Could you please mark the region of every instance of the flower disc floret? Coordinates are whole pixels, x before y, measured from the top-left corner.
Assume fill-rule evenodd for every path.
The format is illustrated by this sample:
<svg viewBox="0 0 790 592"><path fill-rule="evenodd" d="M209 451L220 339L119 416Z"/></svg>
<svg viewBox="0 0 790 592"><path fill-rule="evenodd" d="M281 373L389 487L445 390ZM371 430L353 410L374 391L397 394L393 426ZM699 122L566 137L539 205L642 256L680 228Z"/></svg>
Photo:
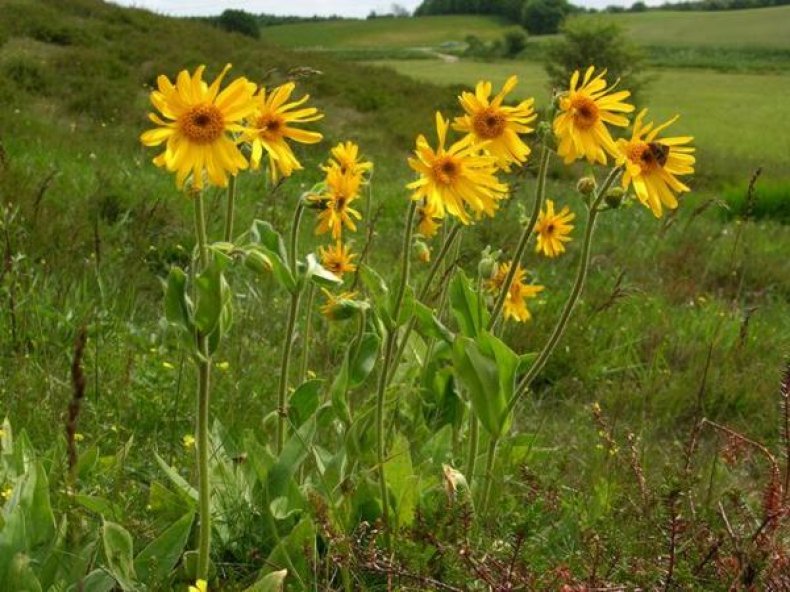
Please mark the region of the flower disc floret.
<svg viewBox="0 0 790 592"><path fill-rule="evenodd" d="M475 144L473 136L469 135L445 148L449 124L438 111L436 117L438 144L436 149L431 148L424 136L420 135L416 141L415 157L409 159L409 165L420 175L419 179L406 186L413 191L412 200L425 200L436 218L444 218L446 213L456 217L464 224L469 224L471 220L469 209L477 217L484 215L493 216L498 206L498 201L507 197L508 187L496 178L496 158L480 152L487 144Z"/></svg>
<svg viewBox="0 0 790 592"><path fill-rule="evenodd" d="M237 79L220 92L221 82L231 67L229 63L209 86L202 78L206 66L199 66L191 76L187 70L180 71L174 85L167 76L161 75L157 78L157 89L150 94L151 103L160 114L150 113L148 118L158 126L141 134L140 139L145 146L156 146L165 145L165 150L153 159L155 164L175 173L177 186L181 189L190 175L195 189L202 189L205 176L210 184L223 187L228 183L227 177L247 168L248 163L238 148L235 135L246 130L241 121L255 109L253 97L257 86L244 78Z"/></svg>
<svg viewBox="0 0 790 592"><path fill-rule="evenodd" d="M607 85L604 79L606 69L593 77L595 67L590 65L579 85L580 71L575 71L571 77L569 88L559 99L560 110L553 123L553 128L558 140L558 153L567 165L578 159L585 158L591 163L607 164L607 153L616 156L616 147L607 125L626 127L629 119L620 113L632 113L634 106L624 101L631 95L629 91L612 92L615 87Z"/></svg>

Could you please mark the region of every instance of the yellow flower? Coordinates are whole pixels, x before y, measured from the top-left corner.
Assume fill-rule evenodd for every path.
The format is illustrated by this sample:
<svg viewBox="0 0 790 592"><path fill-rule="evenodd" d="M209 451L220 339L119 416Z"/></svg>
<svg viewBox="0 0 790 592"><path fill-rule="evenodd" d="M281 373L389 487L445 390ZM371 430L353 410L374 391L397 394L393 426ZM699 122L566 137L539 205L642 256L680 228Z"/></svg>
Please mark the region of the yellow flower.
<svg viewBox="0 0 790 592"><path fill-rule="evenodd" d="M344 226L352 231L356 231L355 217L358 220L362 218L361 214L349 205L359 197L359 190L361 181L359 176L340 173L339 169L334 169L327 174L326 185L326 193L311 199L320 204L322 209L318 216L319 223L316 229L316 234L322 234L331 231L332 238L336 240L340 238Z"/></svg>
<svg viewBox="0 0 790 592"><path fill-rule="evenodd" d="M436 217L443 218L446 212L456 217L464 224L471 222L467 206L479 217L484 214L493 216L497 208L497 202L507 196L508 187L496 178L496 158L479 152L487 143L474 144L473 137L469 135L451 145L449 149L445 149L448 123L438 111L436 117L438 144L437 150L432 149L422 134L416 140L415 158L409 158L409 165L420 174L420 178L406 186L414 191L412 199L417 200L424 199L433 210Z"/></svg>
<svg viewBox="0 0 790 592"><path fill-rule="evenodd" d="M520 322L524 322L532 318L526 304L527 298L533 298L545 288L540 285L526 284L526 271L518 265L504 302L503 313L505 319L513 319ZM499 264L495 276L486 282L486 287L489 292L497 296L503 288L506 277L509 272L513 261Z"/></svg>
<svg viewBox="0 0 790 592"><path fill-rule="evenodd" d="M230 363L227 361L220 361L222 362L217 362L215 365L216 368L222 371L227 371L230 367Z"/></svg>
<svg viewBox="0 0 790 592"><path fill-rule="evenodd" d="M621 139L616 143L619 153L617 163L626 166L622 178L622 188L626 189L632 184L639 200L651 209L656 217L660 217L662 213L662 204L671 209L678 207L675 193L690 191L689 187L678 180L675 176L693 174L695 158L692 154L695 149L688 145L694 138L689 136L680 136L657 139L658 134L677 120L677 116L653 129L653 122L642 124L647 110L642 110L635 120L631 140Z"/></svg>
<svg viewBox="0 0 790 592"><path fill-rule="evenodd" d="M195 444L195 438L192 434L188 434L183 436L182 441L184 448L188 449L192 448Z"/></svg>
<svg viewBox="0 0 790 592"><path fill-rule="evenodd" d="M206 580L198 579L196 582L195 586L189 586L188 592L208 592L208 586Z"/></svg>
<svg viewBox="0 0 790 592"><path fill-rule="evenodd" d="M558 153L568 165L575 160L585 156L590 163L597 162L605 165L607 161L605 150L614 156L616 152L614 142L606 124L624 127L628 125L628 118L617 113L631 113L634 109L633 105L624 102L630 95L629 90L612 93L613 87L607 88L605 79L606 69L593 78L594 66L589 66L579 87L580 71L573 72L570 82L570 88L559 100L560 113L556 117L553 124L553 129L559 140Z"/></svg>
<svg viewBox="0 0 790 592"><path fill-rule="evenodd" d="M567 224L576 217L566 205L558 214L554 210L554 202L548 198L545 211L541 211L534 230L537 234L536 252L542 252L548 257L553 258L565 251L564 242L568 242L572 239L568 235L575 226Z"/></svg>
<svg viewBox="0 0 790 592"><path fill-rule="evenodd" d="M286 177L290 176L294 170L299 170L303 168L295 156L287 140L308 144L315 144L323 138L322 134L297 128L291 125L317 121L323 117L315 107L298 108L310 98L308 94L295 101L287 102L296 87L292 81L275 88L269 95L263 87L255 97L256 107L249 120L249 129L245 138L251 145L251 162L253 169L259 169L264 149L269 156L269 167L272 180L276 182L280 174Z"/></svg>
<svg viewBox="0 0 790 592"><path fill-rule="evenodd" d="M206 66L199 66L191 77L185 69L178 74L175 85L165 75L160 75L157 80L158 90L153 91L150 96L151 102L163 117L151 112L148 117L160 127L144 132L139 138L145 146L158 146L165 143L165 150L153 160L156 165L176 173L177 187L182 188L187 177L191 174L193 186L198 190L203 187L205 173L210 184L226 187L228 174L234 175L249 165L230 134L245 131L241 123L255 108L253 97L256 85L243 78L236 79L220 93L220 84L230 67L229 63L209 86L201 79Z"/></svg>
<svg viewBox="0 0 790 592"><path fill-rule="evenodd" d="M505 98L515 87L518 81L517 76L510 76L499 93L491 99L492 83L485 81L479 81L474 93L464 91L458 99L466 114L455 118L453 129L471 134L475 142L487 142L485 149L497 159L498 166L506 171L510 171L510 165L525 162L530 153L530 149L518 136L534 131L528 124L537 118L533 110L534 98L527 99L512 107L501 105Z"/></svg>
<svg viewBox="0 0 790 592"><path fill-rule="evenodd" d="M3 501L7 501L10 499L13 494L13 489L14 488L9 485L0 490L0 497L2 497Z"/></svg>
<svg viewBox="0 0 790 592"><path fill-rule="evenodd" d="M354 142L349 141L345 142L341 142L331 149L331 156L327 164L321 167L328 174L333 168L339 169L340 173L355 176L362 176L373 168L373 162L361 160L359 153L359 147Z"/></svg>
<svg viewBox="0 0 790 592"><path fill-rule="evenodd" d="M435 211L435 206L429 202L425 202L417 208L417 216L418 218L417 227L419 234L426 238L431 238L436 235L441 222L437 217Z"/></svg>
<svg viewBox="0 0 790 592"><path fill-rule="evenodd" d="M337 276L342 277L345 272L354 272L358 266L352 263L352 259L356 258L356 255L350 252L350 247L344 245L338 240L336 244L327 248L319 247L319 255L323 266Z"/></svg>
<svg viewBox="0 0 790 592"><path fill-rule="evenodd" d="M320 307L320 312L327 318L334 321L347 319L354 315L359 309L359 303L354 300L358 292L343 292L337 295L333 294L325 288L321 288L327 299L326 303Z"/></svg>

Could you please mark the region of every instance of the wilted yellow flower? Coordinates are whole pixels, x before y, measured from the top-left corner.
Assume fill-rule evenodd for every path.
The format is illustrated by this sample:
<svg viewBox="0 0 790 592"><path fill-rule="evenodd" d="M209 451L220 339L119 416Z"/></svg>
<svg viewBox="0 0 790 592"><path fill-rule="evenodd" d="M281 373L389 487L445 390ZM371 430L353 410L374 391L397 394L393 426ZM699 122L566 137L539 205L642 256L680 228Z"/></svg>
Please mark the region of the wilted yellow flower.
<svg viewBox="0 0 790 592"><path fill-rule="evenodd" d="M521 265L518 265L504 302L503 313L505 319L513 319L520 322L524 322L532 318L527 306L526 302L528 298L533 298L545 288L543 286L526 283L526 272ZM497 297L502 289L513 262L498 264L497 271L493 278L486 282L486 289Z"/></svg>
<svg viewBox="0 0 790 592"><path fill-rule="evenodd" d="M186 69L179 73L175 85L164 75L160 75L157 80L158 90L151 92L150 101L165 119L154 113L149 113L149 118L160 127L145 132L139 137L145 146L158 146L165 143L165 150L152 161L157 165L175 173L177 186L181 189L191 173L193 186L198 190L203 187L205 173L210 184L226 187L228 174L235 175L239 170L247 168L248 164L231 134L244 131L241 121L255 109L253 97L257 85L244 78L237 79L220 92L220 84L230 67L229 63L210 86L201 79L206 66L199 66L191 77Z"/></svg>
<svg viewBox="0 0 790 592"><path fill-rule="evenodd" d="M617 113L631 113L634 109L633 105L624 102L630 95L630 91L622 91L611 93L613 87L607 88L604 70L593 78L594 66L589 66L579 87L580 72L576 70L571 77L569 90L560 98L559 105L561 111L554 120L553 129L559 140L558 153L567 164L585 156L590 163L596 162L607 164L606 151L615 156L616 148L606 124L624 127L628 126L628 118Z"/></svg>
<svg viewBox="0 0 790 592"><path fill-rule="evenodd" d="M335 295L325 288L321 288L327 299L326 303L320 307L320 312L327 318L334 321L347 319L354 315L360 308L359 304L355 299L357 292L345 292Z"/></svg>
<svg viewBox="0 0 790 592"><path fill-rule="evenodd" d="M653 129L653 122L642 124L647 111L643 109L635 119L631 140L620 139L617 143L619 153L617 163L625 166L621 184L624 190L632 185L639 200L653 211L656 218L662 215L662 204L671 209L678 207L675 193L690 191L689 187L678 180L675 175L688 175L694 172L695 157L691 154L696 150L688 145L693 139L690 135L657 139L658 134L677 120L677 116Z"/></svg>
<svg viewBox="0 0 790 592"><path fill-rule="evenodd" d="M318 215L319 224L316 229L316 234L322 234L331 231L333 239L339 239L344 226L352 231L356 231L355 217L359 221L363 216L355 209L349 205L359 197L360 177L341 173L338 169L328 172L326 182L326 193L312 199L321 205L322 210Z"/></svg>
<svg viewBox="0 0 790 592"><path fill-rule="evenodd" d="M463 92L458 99L466 114L454 119L453 129L470 134L476 142L487 142L485 149L497 159L497 166L509 172L511 164L525 162L530 153L530 149L518 135L530 133L534 130L528 124L535 120L536 116L533 109L534 99L527 99L512 107L502 105L505 98L516 87L518 80L516 76L510 76L499 93L490 99L492 88L491 82L481 81L476 85L475 92Z"/></svg>
<svg viewBox="0 0 790 592"><path fill-rule="evenodd" d="M443 218L446 211L457 218L464 224L471 222L467 206L479 217L484 214L493 216L497 208L497 202L507 196L508 186L496 179L496 157L479 153L486 143L475 144L472 136L468 135L451 145L449 149L445 149L448 123L438 111L436 118L438 145L436 150L432 149L422 134L417 139L415 153L416 158L409 158L409 165L420 174L420 178L406 186L414 191L412 199L417 200L424 199L433 210L436 217Z"/></svg>
<svg viewBox="0 0 790 592"><path fill-rule="evenodd" d="M564 243L572 239L568 236L574 227L568 223L576 217L566 205L558 214L554 210L554 202L548 198L546 202L546 209L541 211L534 229L537 235L535 252L542 252L548 257L553 258L565 251Z"/></svg>
<svg viewBox="0 0 790 592"><path fill-rule="evenodd" d="M350 247L344 245L338 240L335 245L331 245L327 248L319 247L319 255L323 266L337 276L341 278L345 272L354 272L358 266L352 263L352 259L356 258L356 255L350 252Z"/></svg>
<svg viewBox="0 0 790 592"><path fill-rule="evenodd" d="M362 160L359 154L359 147L353 142L348 141L339 143L330 150L331 156L326 165L321 167L327 174L333 169L338 169L340 173L355 176L362 176L373 168L373 162Z"/></svg>
<svg viewBox="0 0 790 592"><path fill-rule="evenodd" d="M208 586L206 580L198 579L196 582L195 586L189 586L189 592L208 592Z"/></svg>
<svg viewBox="0 0 790 592"><path fill-rule="evenodd" d="M270 94L263 87L254 98L256 107L249 120L249 130L245 137L251 147L251 164L254 169L258 169L265 149L269 159L269 167L272 180L276 182L280 174L286 177L290 176L294 170L302 169L287 140L308 144L318 143L324 137L320 133L293 127L293 124L301 124L319 120L324 116L314 107L299 108L310 98L308 94L295 101L287 102L296 87L292 81L275 88Z"/></svg>
<svg viewBox="0 0 790 592"><path fill-rule="evenodd" d="M436 216L435 207L429 202L425 202L417 208L417 227L419 234L425 238L431 238L437 234L440 224L440 219Z"/></svg>

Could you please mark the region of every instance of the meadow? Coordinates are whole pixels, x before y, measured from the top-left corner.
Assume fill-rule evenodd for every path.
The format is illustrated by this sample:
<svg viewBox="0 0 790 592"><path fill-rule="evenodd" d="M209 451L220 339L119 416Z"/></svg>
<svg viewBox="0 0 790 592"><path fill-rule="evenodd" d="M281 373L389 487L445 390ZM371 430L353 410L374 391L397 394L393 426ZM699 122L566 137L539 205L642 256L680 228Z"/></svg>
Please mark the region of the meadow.
<svg viewBox="0 0 790 592"><path fill-rule="evenodd" d="M388 337L381 281L394 293L401 280L400 254L413 172L406 161L420 132L434 142L433 111L458 114L457 94L482 78L499 85L513 72L521 79L514 95L547 106L549 94L540 65L526 61L385 60L370 64L338 60L331 51L306 51L305 37L323 48L441 48L471 32L487 40L501 36L502 22L467 17L279 26L266 29L260 42L185 21L93 1L0 0L0 251L3 255L0 325L0 449L0 583L8 590L188 590L196 581L198 471L194 437L196 365L163 303L163 284L173 266L192 270L197 243L192 230L194 205L140 143L155 77L208 64L207 81L232 61L231 73L271 87L292 78L326 117L311 126L325 134L321 144L294 149L305 169L273 187L264 171L238 177L236 223L239 245L248 245L253 219L265 220L286 237L299 197L323 178L319 165L338 141L353 140L374 165L363 219L351 245L382 277L348 281L370 301L369 324L331 321L314 311L308 341L304 315L296 328L288 444L278 452L278 380L291 296L270 272L257 276L240 265L224 270L233 289L234 325L213 357L211 449L213 535L210 590L344 590L503 589L509 582L530 590L587 589L782 590L787 583L786 432L790 317L790 231L782 219L788 184L788 76L775 72L726 72L681 68L658 69L646 95L658 120L680 112L676 131L695 135L697 171L678 211L659 220L634 200L598 219L587 285L559 345L518 406L492 466L483 472L489 439L482 428L471 507L459 477L443 465L467 472L472 401L447 378L447 359L427 365L434 344L471 326L458 301L474 302L474 288L449 277L475 276L486 245L513 256L539 177L537 142L526 166L508 178L515 188L497 216L466 230L436 285L435 316L424 315L385 400L390 438L384 464L376 454L377 373L388 360L379 349L363 357L358 351ZM546 290L530 303L532 321L506 324L499 337L516 352L540 352L571 291L582 242L580 233L556 261L527 254L529 269ZM660 17L669 22L644 30L702 45L785 48L783 8L733 13L758 20L762 30L721 24L722 35L667 14L623 15L631 28ZM575 182L595 170L583 163L564 168L555 156L549 168L545 196L573 209L580 230L587 209ZM208 235L219 242L225 226L225 191L211 187L204 192ZM383 463L390 484L396 553L386 553L378 472ZM306 210L298 238L303 255L327 243L313 232L314 212ZM426 281L430 266L413 257L414 286ZM479 515L482 484L490 483L490 514ZM746 187L757 167L763 167L750 198ZM438 306L445 285L453 308ZM77 417L68 409L81 391Z"/></svg>

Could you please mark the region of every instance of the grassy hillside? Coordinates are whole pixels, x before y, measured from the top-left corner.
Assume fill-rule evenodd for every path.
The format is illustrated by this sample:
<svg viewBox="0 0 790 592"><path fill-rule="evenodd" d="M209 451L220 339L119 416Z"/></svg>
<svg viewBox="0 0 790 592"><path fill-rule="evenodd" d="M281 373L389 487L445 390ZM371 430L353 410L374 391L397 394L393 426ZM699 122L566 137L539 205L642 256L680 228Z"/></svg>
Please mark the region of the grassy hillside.
<svg viewBox="0 0 790 592"><path fill-rule="evenodd" d="M463 42L466 36L472 34L486 41L500 38L505 31L517 28L500 19L478 16L433 16L414 18L385 18L366 20L349 20L281 25L263 28L262 37L286 47L313 47L325 49L356 48L394 48L437 47L446 42Z"/></svg>

